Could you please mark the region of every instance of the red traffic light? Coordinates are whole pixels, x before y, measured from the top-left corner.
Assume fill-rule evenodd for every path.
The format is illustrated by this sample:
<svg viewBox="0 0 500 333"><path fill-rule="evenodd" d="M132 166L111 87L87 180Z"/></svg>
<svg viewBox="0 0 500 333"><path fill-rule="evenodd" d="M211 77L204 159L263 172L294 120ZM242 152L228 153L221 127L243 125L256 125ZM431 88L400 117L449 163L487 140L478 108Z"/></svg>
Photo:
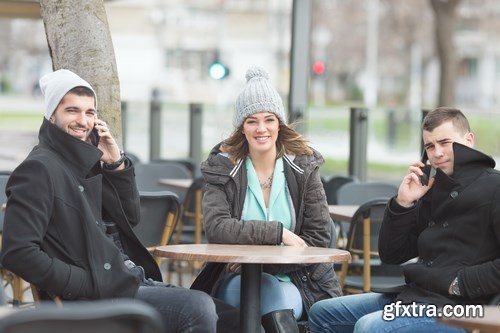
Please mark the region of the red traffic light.
<svg viewBox="0 0 500 333"><path fill-rule="evenodd" d="M312 66L312 70L315 75L322 75L325 71L326 67L324 62L322 61L315 61Z"/></svg>

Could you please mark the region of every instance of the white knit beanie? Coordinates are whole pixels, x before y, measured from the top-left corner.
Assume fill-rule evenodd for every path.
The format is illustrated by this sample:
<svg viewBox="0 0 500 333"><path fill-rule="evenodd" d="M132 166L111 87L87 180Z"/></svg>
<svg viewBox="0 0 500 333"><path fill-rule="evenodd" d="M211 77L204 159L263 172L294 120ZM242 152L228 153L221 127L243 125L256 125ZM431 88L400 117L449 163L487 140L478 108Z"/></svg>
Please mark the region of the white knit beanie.
<svg viewBox="0 0 500 333"><path fill-rule="evenodd" d="M45 99L45 117L48 121L67 92L76 87L82 86L90 89L94 93L95 106L97 109L97 100L95 92L89 83L71 71L66 69L59 69L40 78L39 82L40 88Z"/></svg>
<svg viewBox="0 0 500 333"><path fill-rule="evenodd" d="M266 112L274 113L282 122L286 124L286 117L282 100L276 89L272 86L269 80L269 75L262 67L252 67L247 70L246 76L247 84L237 98L235 105L235 111L233 119L233 125L237 128L242 124L247 117L255 113Z"/></svg>

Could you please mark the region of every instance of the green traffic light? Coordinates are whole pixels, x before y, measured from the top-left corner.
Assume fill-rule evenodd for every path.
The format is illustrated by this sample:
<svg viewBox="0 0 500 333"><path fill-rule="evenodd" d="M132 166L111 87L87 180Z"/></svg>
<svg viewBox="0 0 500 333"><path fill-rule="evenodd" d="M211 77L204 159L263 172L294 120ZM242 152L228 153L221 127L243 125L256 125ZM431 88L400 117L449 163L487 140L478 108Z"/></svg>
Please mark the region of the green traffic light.
<svg viewBox="0 0 500 333"><path fill-rule="evenodd" d="M219 80L223 78L227 75L227 70L225 66L220 63L216 63L218 62L211 64L211 66L209 68L209 75L214 79Z"/></svg>

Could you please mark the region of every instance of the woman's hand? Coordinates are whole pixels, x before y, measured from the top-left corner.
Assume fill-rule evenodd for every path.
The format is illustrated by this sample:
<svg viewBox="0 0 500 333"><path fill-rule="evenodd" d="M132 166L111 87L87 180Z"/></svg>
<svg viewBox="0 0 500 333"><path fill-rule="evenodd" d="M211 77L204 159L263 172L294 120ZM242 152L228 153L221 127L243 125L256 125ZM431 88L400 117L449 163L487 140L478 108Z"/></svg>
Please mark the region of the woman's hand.
<svg viewBox="0 0 500 333"><path fill-rule="evenodd" d="M292 232L287 229L284 228L283 231L282 237L282 241L285 245L290 246L307 247L307 245L304 240Z"/></svg>

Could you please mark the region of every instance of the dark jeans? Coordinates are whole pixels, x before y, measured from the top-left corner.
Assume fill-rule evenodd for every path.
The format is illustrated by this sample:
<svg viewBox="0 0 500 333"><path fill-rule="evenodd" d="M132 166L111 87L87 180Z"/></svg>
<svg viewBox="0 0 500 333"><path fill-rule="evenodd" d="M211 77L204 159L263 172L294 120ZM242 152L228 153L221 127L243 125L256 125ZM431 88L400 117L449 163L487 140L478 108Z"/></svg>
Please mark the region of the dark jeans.
<svg viewBox="0 0 500 333"><path fill-rule="evenodd" d="M146 280L139 288L136 298L149 304L156 308L161 315L165 326L165 333L198 332L237 332L239 329L239 310L216 299L201 291L193 290L177 287L163 283L150 280Z"/></svg>

